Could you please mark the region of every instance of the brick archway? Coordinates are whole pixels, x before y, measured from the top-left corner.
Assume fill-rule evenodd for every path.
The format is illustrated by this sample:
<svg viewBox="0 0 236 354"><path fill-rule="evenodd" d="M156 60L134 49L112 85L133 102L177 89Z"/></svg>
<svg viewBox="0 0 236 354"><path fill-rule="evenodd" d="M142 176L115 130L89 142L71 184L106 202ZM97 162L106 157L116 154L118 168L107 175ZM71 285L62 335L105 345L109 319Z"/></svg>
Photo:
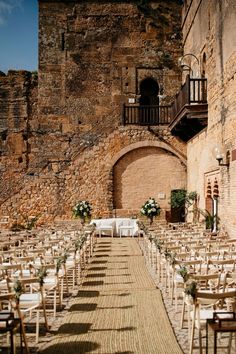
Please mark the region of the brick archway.
<svg viewBox="0 0 236 354"><path fill-rule="evenodd" d="M131 151L139 148L150 147L155 147L160 148L169 152L178 157L182 164L186 166L187 166L187 161L186 156L185 156L176 149L167 144L163 142L158 141L154 141L144 140L146 141L142 141L131 144L122 149L115 155L111 161L111 170L113 167L120 158L126 154Z"/></svg>
<svg viewBox="0 0 236 354"><path fill-rule="evenodd" d="M183 157L166 144L161 142L154 142L146 141L133 144L121 150L113 160L113 172L112 176L113 192L113 205L114 209L121 209L129 214L138 210L148 197L155 197L160 204L163 210L169 210L169 201L171 190L173 189L186 187L186 170L185 166L186 162Z"/></svg>

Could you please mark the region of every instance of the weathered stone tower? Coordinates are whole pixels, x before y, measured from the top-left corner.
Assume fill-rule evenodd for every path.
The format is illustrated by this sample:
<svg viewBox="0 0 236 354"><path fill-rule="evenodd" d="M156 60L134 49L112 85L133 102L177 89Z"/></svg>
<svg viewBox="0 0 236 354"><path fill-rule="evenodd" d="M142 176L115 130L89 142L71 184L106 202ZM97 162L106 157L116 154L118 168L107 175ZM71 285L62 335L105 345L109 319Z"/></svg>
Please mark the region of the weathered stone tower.
<svg viewBox="0 0 236 354"><path fill-rule="evenodd" d="M96 216L105 216L115 214L129 215L136 214L144 201L150 196L156 197L164 211L169 209L169 198L172 190L186 187L185 154L185 144L170 134L168 126L171 116L170 105L181 84L181 77L178 65L178 58L182 55L180 26L181 20L181 10L180 1L105 1L83 0L77 1L39 0L39 59L37 112L31 102L25 118L18 118L27 121L27 127L19 128L10 126L11 114L9 109L1 129L8 132L4 135L4 151L5 161L11 159L15 152L10 149L10 136L16 128L26 147L15 155L19 162L15 167L20 190L13 189L13 165L6 167L3 177L3 182L9 190L1 206L1 213L14 219L19 212L29 215L40 214L43 221L71 217L71 209L77 200L86 199L90 201ZM4 87L1 82L2 101L7 107L11 103L4 98Z"/></svg>

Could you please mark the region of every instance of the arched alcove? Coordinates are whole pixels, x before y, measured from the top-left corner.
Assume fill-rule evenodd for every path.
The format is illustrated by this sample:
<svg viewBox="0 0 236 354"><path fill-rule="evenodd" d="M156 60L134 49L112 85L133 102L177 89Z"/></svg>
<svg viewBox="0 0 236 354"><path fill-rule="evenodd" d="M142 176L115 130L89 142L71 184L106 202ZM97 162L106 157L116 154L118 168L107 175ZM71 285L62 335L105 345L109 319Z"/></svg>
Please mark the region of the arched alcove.
<svg viewBox="0 0 236 354"><path fill-rule="evenodd" d="M113 168L113 197L114 209L133 210L138 210L149 197L153 197L157 199L163 209L170 209L169 202L170 194L172 189L178 189L186 187L186 171L185 167L179 158L169 151L166 150L159 147L149 146L145 146L129 151L116 162Z"/></svg>

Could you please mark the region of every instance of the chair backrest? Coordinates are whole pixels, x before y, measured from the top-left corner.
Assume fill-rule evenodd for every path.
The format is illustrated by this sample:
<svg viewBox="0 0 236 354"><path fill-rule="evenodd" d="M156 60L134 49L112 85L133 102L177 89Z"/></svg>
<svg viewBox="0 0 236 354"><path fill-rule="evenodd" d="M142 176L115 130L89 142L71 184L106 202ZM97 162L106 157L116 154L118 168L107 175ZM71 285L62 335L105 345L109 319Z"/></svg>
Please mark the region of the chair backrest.
<svg viewBox="0 0 236 354"><path fill-rule="evenodd" d="M210 270L217 271L235 271L236 261L236 260L232 259L227 259L223 260L222 259L218 260L208 260L207 265L207 274Z"/></svg>
<svg viewBox="0 0 236 354"><path fill-rule="evenodd" d="M219 289L221 282L221 273L217 273L215 274L210 274L204 275L198 274L194 274L190 276L192 281L193 280L196 281L198 284L198 286L201 290L206 289L214 290Z"/></svg>
<svg viewBox="0 0 236 354"><path fill-rule="evenodd" d="M3 275L5 277L9 276L10 277L14 276L14 273L19 272L22 276L22 265L20 264L10 264L10 263L8 264L0 265L0 271Z"/></svg>
<svg viewBox="0 0 236 354"><path fill-rule="evenodd" d="M189 273L199 273L199 274L201 273L202 263L203 263L202 260L191 260L189 261L185 261L179 262L181 265L187 267L189 269Z"/></svg>
<svg viewBox="0 0 236 354"><path fill-rule="evenodd" d="M236 290L231 290L233 291L228 291L215 293L211 292L205 292L197 291L195 298L195 300L196 302L200 300L200 301L204 299L213 300L217 301L218 300L222 300L228 298L235 298L236 300Z"/></svg>

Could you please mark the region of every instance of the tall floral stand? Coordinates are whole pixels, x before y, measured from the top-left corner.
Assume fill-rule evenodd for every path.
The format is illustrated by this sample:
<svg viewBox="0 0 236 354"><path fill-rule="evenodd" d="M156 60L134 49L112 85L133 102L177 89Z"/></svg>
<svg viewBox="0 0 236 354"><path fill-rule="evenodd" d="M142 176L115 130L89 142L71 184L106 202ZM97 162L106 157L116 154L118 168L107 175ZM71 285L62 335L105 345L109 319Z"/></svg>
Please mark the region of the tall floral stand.
<svg viewBox="0 0 236 354"><path fill-rule="evenodd" d="M151 215L149 218L149 225L152 226L154 219L153 215L152 217Z"/></svg>
<svg viewBox="0 0 236 354"><path fill-rule="evenodd" d="M81 217L80 216L80 221L82 226L86 225L85 224L85 218Z"/></svg>

